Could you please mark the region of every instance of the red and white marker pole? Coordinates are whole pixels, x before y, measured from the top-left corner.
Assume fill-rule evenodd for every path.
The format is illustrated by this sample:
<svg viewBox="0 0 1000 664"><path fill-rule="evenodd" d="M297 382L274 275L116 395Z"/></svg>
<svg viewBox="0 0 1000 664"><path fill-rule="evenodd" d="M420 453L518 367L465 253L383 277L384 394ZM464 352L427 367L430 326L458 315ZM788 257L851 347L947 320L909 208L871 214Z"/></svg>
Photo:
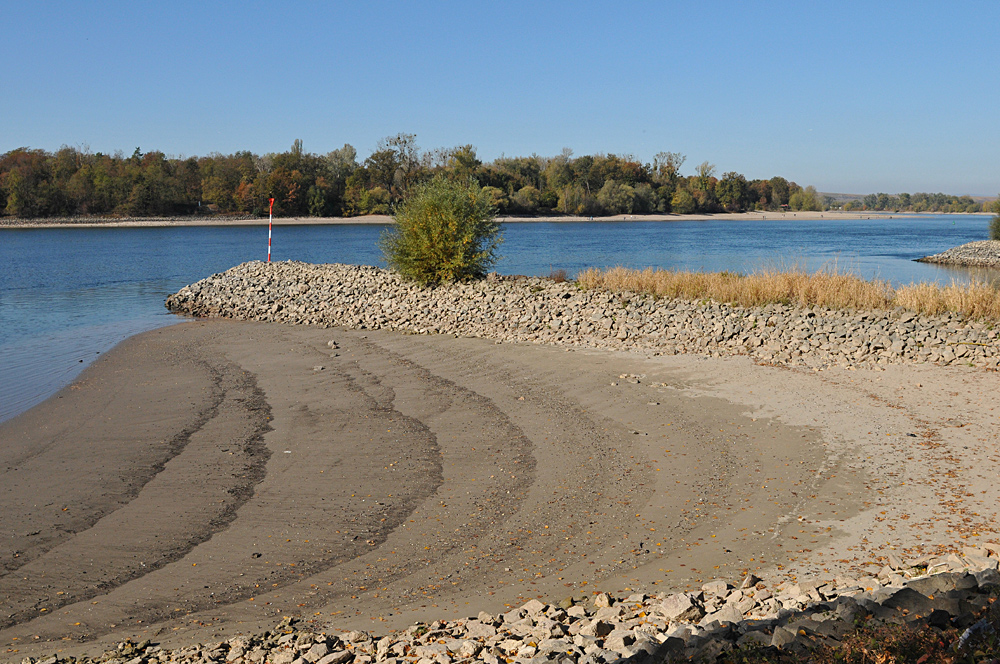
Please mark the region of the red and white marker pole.
<svg viewBox="0 0 1000 664"><path fill-rule="evenodd" d="M268 251L267 262L271 262L271 238L272 232L273 210L274 199L270 197L269 202L269 222L268 245Z"/></svg>

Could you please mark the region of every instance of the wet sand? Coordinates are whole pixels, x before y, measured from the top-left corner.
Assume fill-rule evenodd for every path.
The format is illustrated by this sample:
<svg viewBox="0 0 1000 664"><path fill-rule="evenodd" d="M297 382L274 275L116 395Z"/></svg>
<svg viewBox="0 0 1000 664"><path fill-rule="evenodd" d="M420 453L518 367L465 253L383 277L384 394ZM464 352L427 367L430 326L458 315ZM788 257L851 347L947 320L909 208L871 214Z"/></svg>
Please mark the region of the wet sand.
<svg viewBox="0 0 1000 664"><path fill-rule="evenodd" d="M902 366L882 372L834 370L820 373L754 365L744 358L661 357L471 339L201 320L133 336L85 371L77 382L32 410L0 426L0 643L10 658L39 653L94 654L127 636L177 646L270 628L284 615L298 615L326 627L398 630L418 621L495 612L535 597L553 600L594 591L677 591L752 571L768 580L877 570L889 549L912 558L924 549L997 540L996 373L958 367Z"/></svg>

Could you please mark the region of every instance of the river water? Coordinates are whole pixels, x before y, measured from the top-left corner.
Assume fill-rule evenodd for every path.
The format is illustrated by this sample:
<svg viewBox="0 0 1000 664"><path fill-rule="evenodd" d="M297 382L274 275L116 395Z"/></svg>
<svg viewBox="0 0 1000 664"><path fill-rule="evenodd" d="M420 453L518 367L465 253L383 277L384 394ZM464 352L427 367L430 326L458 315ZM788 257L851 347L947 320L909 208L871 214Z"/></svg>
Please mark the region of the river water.
<svg viewBox="0 0 1000 664"><path fill-rule="evenodd" d="M130 335L181 320L163 308L164 298L185 285L245 261L267 258L267 227L227 227L0 229L0 422L28 409L63 387L100 354ZM988 215L896 215L869 220L765 221L730 220L650 222L504 223L505 240L496 270L505 274L545 275L558 268L572 275L587 267L627 266L747 272L764 268L800 266L811 271L833 265L866 278L882 278L897 284L924 281L944 283L974 279L999 280L995 273L914 263L913 259L987 236ZM383 225L279 226L274 228L272 259L383 265L376 243Z"/></svg>

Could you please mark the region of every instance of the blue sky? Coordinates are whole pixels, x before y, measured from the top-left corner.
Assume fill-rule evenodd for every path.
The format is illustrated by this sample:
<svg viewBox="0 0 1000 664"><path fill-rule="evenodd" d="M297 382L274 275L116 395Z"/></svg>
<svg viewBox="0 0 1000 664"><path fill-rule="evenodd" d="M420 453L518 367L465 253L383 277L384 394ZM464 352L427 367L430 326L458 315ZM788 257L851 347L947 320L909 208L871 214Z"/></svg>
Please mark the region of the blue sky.
<svg viewBox="0 0 1000 664"><path fill-rule="evenodd" d="M159 149L170 155L284 151L299 137L308 152L324 153L350 142L365 158L381 138L401 132L414 133L422 150L473 143L482 159L532 154L555 155L568 146L576 154L627 153L648 162L659 150L686 154L685 175L704 160L752 178L780 175L827 192L940 191L956 194L995 195L1000 189L1000 51L995 44L1000 2L856 2L387 2L18 2L3 0L5 62L0 69L0 153L21 146L54 150L65 144L106 152Z"/></svg>

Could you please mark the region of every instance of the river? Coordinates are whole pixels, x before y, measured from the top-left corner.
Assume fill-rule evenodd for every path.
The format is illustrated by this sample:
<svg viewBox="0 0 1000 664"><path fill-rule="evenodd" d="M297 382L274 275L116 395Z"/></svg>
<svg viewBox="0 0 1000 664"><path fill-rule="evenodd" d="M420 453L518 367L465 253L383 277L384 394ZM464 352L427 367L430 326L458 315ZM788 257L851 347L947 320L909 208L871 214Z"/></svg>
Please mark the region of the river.
<svg viewBox="0 0 1000 664"><path fill-rule="evenodd" d="M180 320L162 307L165 297L183 286L247 260L267 258L267 226L0 229L0 409L0 422L42 401L69 382L96 357L130 335ZM883 278L895 284L924 281L945 283L998 278L994 273L916 263L913 259L987 236L988 215L895 215L867 220L730 220L647 222L507 223L497 271L506 274L546 275L559 268L571 275L586 267L626 266L748 272L763 268L800 266L810 271L833 265L867 278ZM383 225L331 225L275 226L271 259L382 265L376 242Z"/></svg>

